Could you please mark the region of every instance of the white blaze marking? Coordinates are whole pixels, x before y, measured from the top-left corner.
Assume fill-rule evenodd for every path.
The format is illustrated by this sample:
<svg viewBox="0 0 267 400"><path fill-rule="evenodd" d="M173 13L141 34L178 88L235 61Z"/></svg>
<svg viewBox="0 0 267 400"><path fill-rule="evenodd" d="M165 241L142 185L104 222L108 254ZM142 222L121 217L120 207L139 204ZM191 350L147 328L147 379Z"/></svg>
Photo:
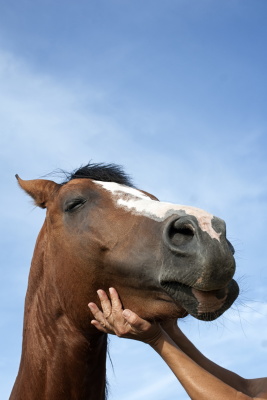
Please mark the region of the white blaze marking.
<svg viewBox="0 0 267 400"><path fill-rule="evenodd" d="M162 221L174 214L179 214L179 210L182 217L184 213L196 217L200 228L204 231L208 233L211 237L220 241L220 237L221 233L217 233L213 228L211 222L214 216L211 214L201 209L194 207L175 204L153 200L147 195L136 189L116 183L108 182L95 181L93 182L101 186L106 190L112 193L114 202L117 206L131 211L136 214L142 215L157 221Z"/></svg>

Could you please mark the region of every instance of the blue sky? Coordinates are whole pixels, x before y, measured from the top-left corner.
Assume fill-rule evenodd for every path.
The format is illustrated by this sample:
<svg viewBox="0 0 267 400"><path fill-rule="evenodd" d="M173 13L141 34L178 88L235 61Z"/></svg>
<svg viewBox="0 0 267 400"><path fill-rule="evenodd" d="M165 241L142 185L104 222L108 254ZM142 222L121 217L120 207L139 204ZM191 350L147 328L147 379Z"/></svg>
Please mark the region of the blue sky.
<svg viewBox="0 0 267 400"><path fill-rule="evenodd" d="M20 358L23 306L32 251L44 217L44 212L33 207L31 201L18 189L14 176L17 172L23 179L38 178L57 168L71 170L89 161L121 163L132 176L137 186L154 194L162 200L201 207L226 220L229 238L236 248L237 278L241 288L241 294L235 305L214 323L200 322L189 317L180 323L183 330L204 353L218 363L246 377L266 376L267 337L267 302L266 298L267 272L265 228L267 223L267 81L266 22L267 4L265 0L167 0L163 2L156 0L62 1L0 0L0 171L2 190L0 213L1 225L0 355L0 399L7 400L16 375ZM108 375L111 386L110 400L162 400L176 398L184 400L188 397L159 357L144 344L111 337L110 352L115 371L108 363Z"/></svg>

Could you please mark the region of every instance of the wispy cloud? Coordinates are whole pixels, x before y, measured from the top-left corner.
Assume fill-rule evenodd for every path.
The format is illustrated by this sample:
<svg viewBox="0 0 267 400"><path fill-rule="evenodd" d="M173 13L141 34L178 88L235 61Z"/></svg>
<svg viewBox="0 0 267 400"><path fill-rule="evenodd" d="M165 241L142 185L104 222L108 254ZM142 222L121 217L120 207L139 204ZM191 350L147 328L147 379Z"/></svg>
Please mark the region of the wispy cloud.
<svg viewBox="0 0 267 400"><path fill-rule="evenodd" d="M66 166L70 168L92 157L103 159L108 158L108 150L104 144L110 145L112 141L119 141L121 134L119 129L116 125L115 121L111 121L108 117L91 111L91 105L98 102L100 94L93 90L84 98L85 92L77 93L78 88L68 88L61 85L50 77L37 73L15 57L2 51L0 55L0 80L1 86L0 101L1 159L19 165L23 168L28 167L32 168L32 175L45 173L50 167ZM99 152L101 142L104 148Z"/></svg>
<svg viewBox="0 0 267 400"><path fill-rule="evenodd" d="M177 396L182 400L188 397L180 397L185 395L182 390L179 390L176 379L172 374L167 374L169 375L164 376L159 379L158 377L153 377L150 384L137 389L136 388L127 394L127 400L135 400L137 399L142 400L146 400L151 398L161 400L163 397L166 398L170 395L168 394L170 386L177 386Z"/></svg>

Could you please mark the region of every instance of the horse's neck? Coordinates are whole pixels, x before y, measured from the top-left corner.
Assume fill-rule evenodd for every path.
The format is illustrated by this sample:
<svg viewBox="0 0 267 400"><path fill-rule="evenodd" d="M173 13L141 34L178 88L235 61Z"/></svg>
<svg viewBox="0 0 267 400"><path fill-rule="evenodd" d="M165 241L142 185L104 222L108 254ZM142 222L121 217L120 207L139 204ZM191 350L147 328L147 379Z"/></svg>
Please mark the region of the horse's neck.
<svg viewBox="0 0 267 400"><path fill-rule="evenodd" d="M33 258L25 306L22 353L19 371L11 396L9 400L64 400L68 399L79 400L103 400L105 396L105 369L107 340L105 335L98 335L85 337L61 311L55 294L51 293L51 287L47 287L45 275L42 270L42 256L39 251L38 256Z"/></svg>

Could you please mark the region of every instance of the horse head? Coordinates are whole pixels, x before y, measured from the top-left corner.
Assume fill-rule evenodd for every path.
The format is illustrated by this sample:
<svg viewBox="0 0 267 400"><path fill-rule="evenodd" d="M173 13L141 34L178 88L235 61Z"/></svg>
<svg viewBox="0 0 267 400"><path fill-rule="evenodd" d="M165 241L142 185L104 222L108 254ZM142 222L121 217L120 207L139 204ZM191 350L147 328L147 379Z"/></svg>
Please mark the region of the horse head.
<svg viewBox="0 0 267 400"><path fill-rule="evenodd" d="M25 181L18 178L19 185L35 200L36 205L48 209L44 226L40 234L43 239L42 249L46 261L47 269L46 273L57 296L59 312L65 313L82 329L94 329L89 323L88 300L97 302L96 290L100 288L107 290L111 285L118 290L124 307L130 308L144 318L161 320L172 317L183 317L189 313L198 319L207 320L215 319L231 306L238 294L238 284L232 279L235 271L234 249L226 237L226 230L224 221L203 210L193 207L161 202L152 195L134 187L125 179L118 179L119 173L113 177L97 177L92 180L85 166L63 184L58 184L50 180L41 179Z"/></svg>

